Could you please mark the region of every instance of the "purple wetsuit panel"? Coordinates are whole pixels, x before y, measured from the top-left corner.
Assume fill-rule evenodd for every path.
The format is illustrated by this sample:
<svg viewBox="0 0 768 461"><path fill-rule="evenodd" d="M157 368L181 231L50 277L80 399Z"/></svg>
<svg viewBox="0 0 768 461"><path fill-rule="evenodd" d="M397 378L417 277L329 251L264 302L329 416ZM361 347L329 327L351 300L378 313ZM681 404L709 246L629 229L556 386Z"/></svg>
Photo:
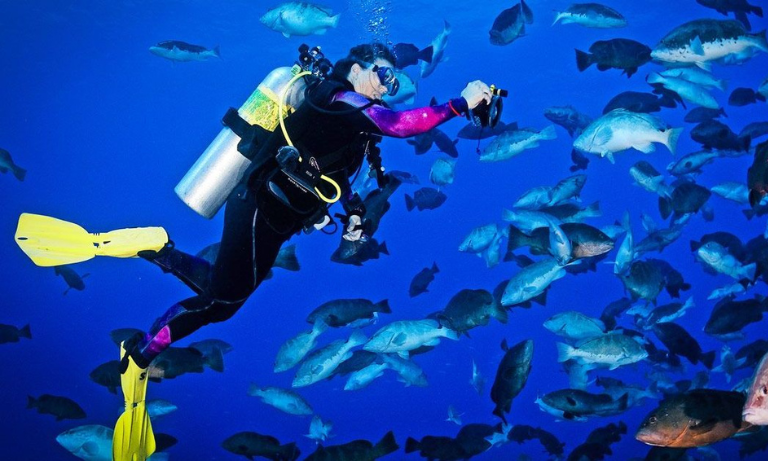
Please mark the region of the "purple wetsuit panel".
<svg viewBox="0 0 768 461"><path fill-rule="evenodd" d="M448 103L438 105L402 111L395 111L378 104L373 105L362 111L369 125L373 125L374 129L368 126L367 131L392 137L405 138L424 133L456 116ZM341 102L354 107L362 107L370 103L369 99L358 93L351 91L340 91L334 97L332 102ZM450 103L459 114L467 110L467 102L462 98L452 99Z"/></svg>

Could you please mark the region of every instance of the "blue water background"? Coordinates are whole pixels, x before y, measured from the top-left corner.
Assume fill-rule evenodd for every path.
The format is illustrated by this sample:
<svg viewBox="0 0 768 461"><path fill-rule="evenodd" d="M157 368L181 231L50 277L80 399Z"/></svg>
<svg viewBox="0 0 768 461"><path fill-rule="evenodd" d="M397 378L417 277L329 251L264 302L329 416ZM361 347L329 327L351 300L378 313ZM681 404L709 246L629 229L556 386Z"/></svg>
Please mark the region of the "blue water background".
<svg viewBox="0 0 768 461"><path fill-rule="evenodd" d="M596 118L609 98L624 90L650 91L644 76L662 67L650 63L629 79L618 71L576 70L574 48L586 50L594 41L619 37L637 40L652 47L671 29L691 19L724 17L691 1L605 1L629 18L626 29L604 30L552 24L555 10L569 6L569 1L531 0L535 21L525 37L503 48L490 45L487 33L495 17L513 2L494 0L484 2L395 0L389 2L327 1L323 3L342 14L339 27L322 36L286 38L260 24L259 17L278 2L230 1L4 1L0 2L0 143L29 174L23 183L1 174L0 279L4 288L0 324L31 325L33 339L0 346L2 460L75 460L54 439L62 431L83 424L114 425L122 401L87 377L96 366L118 356L108 332L125 326L146 329L168 306L191 295L185 286L144 261L99 258L74 267L85 279L86 289L62 295L67 285L52 270L34 266L11 240L20 212L36 212L76 222L95 232L133 226L164 225L179 248L194 252L220 239L222 213L208 221L187 208L173 193L174 186L221 128L220 118L229 106L239 106L271 68L293 64L299 43L319 44L334 61L356 44L371 40L370 10L383 5L386 14L377 32L379 38L425 45L442 30L444 18L452 25L446 56L433 75L420 81L416 105L456 97L468 81L478 79L509 89L503 120L539 129L551 124L542 114L546 107L569 104ZM171 400L180 410L156 423L155 430L178 438L170 459L234 460L220 443L235 432L254 431L297 443L303 456L314 451L314 442L306 438L310 419L284 414L246 394L250 383L288 388L294 373L273 374L273 360L282 342L309 328L305 315L324 302L339 298L388 299L393 311L364 332L369 336L388 321L421 318L440 309L462 288L492 289L520 269L508 261L489 270L480 258L456 251L459 244L474 227L501 221L501 212L532 186L552 185L569 174L572 138L558 126L558 138L501 163L479 163L474 141L460 140L455 184L442 188L449 198L438 210L406 212L403 195L417 188L406 184L397 192L377 234L392 254L355 268L329 261L340 234L295 236L301 271L276 270L231 321L206 327L178 345L215 337L233 345L223 374L209 370L150 385L149 397ZM460 427L445 421L449 404L456 407L465 423L497 424L489 391L503 352L499 343L534 339L533 371L523 392L515 399L509 421L544 428L566 442L567 455L594 427L624 420L630 431L613 449L615 460L644 455L649 448L632 438L640 421L658 402L649 400L619 416L582 422L557 422L534 404L536 397L568 386L568 378L556 360L556 336L542 327L542 322L559 311L576 310L598 317L605 305L624 296L623 286L607 263L595 273L568 276L552 284L546 307L513 310L506 326L494 321L456 342L445 340L433 351L415 358L430 379L428 388L404 387L390 371L362 391L346 392L340 378L298 390L324 420L334 421L332 445L362 438L376 442L391 429L402 448L408 436L455 435ZM730 283L729 277L706 275L689 250L689 241L722 229L747 240L764 233L765 217L747 220L737 204L712 196L716 219L709 223L696 214L680 239L661 254L694 286L680 300L693 296L697 306L678 322L697 338L705 351L720 350L722 343L701 331L714 303L705 299L712 289ZM646 211L661 224L655 196L633 185L627 169L643 158L662 171L674 157L661 145L651 156L632 150L618 154L616 165L592 157L582 203L599 201L603 216L587 222L597 226L612 224L629 209L635 234L643 236L639 214ZM434 150L418 158L403 140L386 139L382 146L386 168L414 172L427 186L430 165L443 154ZM221 45L221 60L176 64L150 54L147 48L163 40L180 40L209 47ZM71 397L87 411L88 419L58 421L25 408L28 397L47 393ZM768 74L764 53L740 66L715 66L714 73L736 87L756 88ZM752 156L716 160L696 181L709 187L724 181L744 181ZM766 104L727 107L727 93L712 92L730 116L724 120L736 133L751 121L766 121ZM476 460L514 459L523 452L538 460L546 456L538 440L491 449ZM673 127L684 126L677 156L699 150L683 120L685 109L665 109L659 116ZM441 268L427 293L411 299L407 291L413 275L434 262ZM647 363L600 374L647 386ZM488 382L482 396L469 385L473 359ZM765 320L746 329L747 339L730 345L735 349L766 334ZM714 446L727 459L737 459L738 443L728 440ZM455 119L440 128L453 137L465 122ZM343 329L320 336L321 345L350 334ZM721 374L711 374L711 387L730 388ZM754 31L764 30L767 21L750 15ZM704 367L689 365L687 373L672 379L690 378ZM419 459L401 450L385 459ZM752 372L739 370L733 384ZM658 304L672 301L664 291ZM765 293L762 283L753 292Z"/></svg>

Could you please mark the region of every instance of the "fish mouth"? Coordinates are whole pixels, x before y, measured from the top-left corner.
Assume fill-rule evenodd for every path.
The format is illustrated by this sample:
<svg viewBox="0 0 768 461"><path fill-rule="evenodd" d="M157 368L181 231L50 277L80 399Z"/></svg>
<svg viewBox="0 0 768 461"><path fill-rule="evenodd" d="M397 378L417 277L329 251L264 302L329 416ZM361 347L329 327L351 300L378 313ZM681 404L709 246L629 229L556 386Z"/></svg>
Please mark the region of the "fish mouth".
<svg viewBox="0 0 768 461"><path fill-rule="evenodd" d="M768 411L757 409L745 409L742 414L742 419L748 423L756 425L768 425Z"/></svg>
<svg viewBox="0 0 768 461"><path fill-rule="evenodd" d="M641 442L651 446L669 446L669 440L661 434L654 431L644 431L643 429L639 429L635 436L635 439Z"/></svg>

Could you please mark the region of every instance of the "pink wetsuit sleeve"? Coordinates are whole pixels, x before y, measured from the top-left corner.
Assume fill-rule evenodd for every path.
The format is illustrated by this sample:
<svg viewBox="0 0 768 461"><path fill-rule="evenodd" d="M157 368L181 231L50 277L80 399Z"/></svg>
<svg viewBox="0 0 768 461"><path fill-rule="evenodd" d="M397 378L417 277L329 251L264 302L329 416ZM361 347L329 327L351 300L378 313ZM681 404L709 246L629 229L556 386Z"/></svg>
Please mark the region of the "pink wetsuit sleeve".
<svg viewBox="0 0 768 461"><path fill-rule="evenodd" d="M454 109L458 112L466 111L466 102L462 97L448 103L402 111L395 111L378 104L373 105L361 111L361 118L365 118L368 126L366 131L372 131L386 136L404 138L424 133L456 116ZM341 102L354 107L362 107L371 101L358 93L350 91L341 91L334 96L333 102ZM370 124L376 129L371 130Z"/></svg>

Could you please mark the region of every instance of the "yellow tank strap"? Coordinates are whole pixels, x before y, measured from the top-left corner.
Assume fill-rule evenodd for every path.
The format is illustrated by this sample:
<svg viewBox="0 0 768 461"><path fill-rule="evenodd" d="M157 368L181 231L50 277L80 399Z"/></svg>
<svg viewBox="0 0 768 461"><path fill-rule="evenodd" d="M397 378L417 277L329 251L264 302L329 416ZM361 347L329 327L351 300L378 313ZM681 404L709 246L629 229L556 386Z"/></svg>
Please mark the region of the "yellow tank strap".
<svg viewBox="0 0 768 461"><path fill-rule="evenodd" d="M279 105L279 120L281 129L288 145L295 148L289 136L285 125L284 114L284 109L287 105L286 103L289 90L298 79L311 74L311 72L305 71L293 76L284 89L280 99L281 103ZM337 202L341 197L341 189L337 182L325 175L321 175L321 179L331 184L335 190L335 196L331 198L326 197L318 188L314 188L320 199L330 204ZM298 161L302 161L301 155Z"/></svg>

